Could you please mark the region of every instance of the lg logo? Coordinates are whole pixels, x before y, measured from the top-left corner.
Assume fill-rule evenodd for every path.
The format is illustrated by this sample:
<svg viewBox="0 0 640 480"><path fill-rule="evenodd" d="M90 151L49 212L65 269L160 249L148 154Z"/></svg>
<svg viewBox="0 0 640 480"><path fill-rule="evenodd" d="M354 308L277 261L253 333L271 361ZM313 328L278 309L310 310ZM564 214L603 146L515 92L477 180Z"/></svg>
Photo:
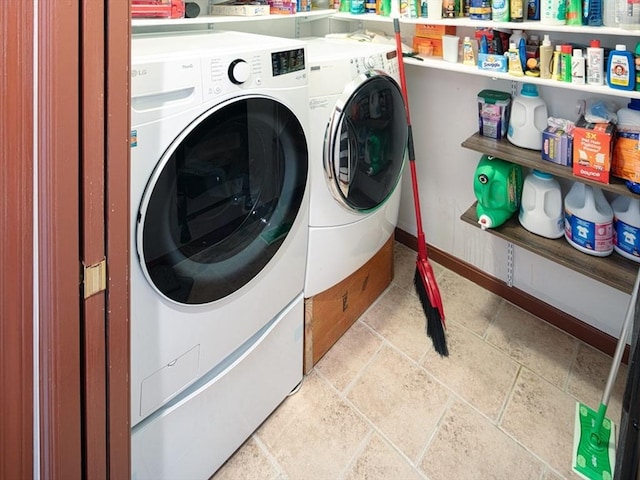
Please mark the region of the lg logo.
<svg viewBox="0 0 640 480"><path fill-rule="evenodd" d="M131 72L131 76L134 78L138 76L143 76L148 74L146 73L148 73L146 69L132 69Z"/></svg>

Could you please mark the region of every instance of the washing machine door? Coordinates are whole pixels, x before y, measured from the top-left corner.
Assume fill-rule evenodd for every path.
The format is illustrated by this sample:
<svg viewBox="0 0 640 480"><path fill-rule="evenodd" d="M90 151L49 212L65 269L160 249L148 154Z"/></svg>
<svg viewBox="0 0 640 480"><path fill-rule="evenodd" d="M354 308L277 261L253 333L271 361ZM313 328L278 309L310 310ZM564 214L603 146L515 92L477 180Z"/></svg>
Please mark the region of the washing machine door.
<svg viewBox="0 0 640 480"><path fill-rule="evenodd" d="M307 144L303 128L293 112L274 99L257 96L247 96L219 104L195 120L171 145L160 160L146 188L140 207L136 234L139 259L146 278L158 292L172 302L188 305L206 304L224 298L244 286L266 266L286 240L300 210L306 186L308 162Z"/></svg>
<svg viewBox="0 0 640 480"><path fill-rule="evenodd" d="M385 73L371 71L361 75L347 87L337 103L327 128L325 136L323 159L327 183L333 195L340 204L351 211L367 213L380 207L393 192L400 180L406 151L408 130L404 103L401 90L396 81Z"/></svg>

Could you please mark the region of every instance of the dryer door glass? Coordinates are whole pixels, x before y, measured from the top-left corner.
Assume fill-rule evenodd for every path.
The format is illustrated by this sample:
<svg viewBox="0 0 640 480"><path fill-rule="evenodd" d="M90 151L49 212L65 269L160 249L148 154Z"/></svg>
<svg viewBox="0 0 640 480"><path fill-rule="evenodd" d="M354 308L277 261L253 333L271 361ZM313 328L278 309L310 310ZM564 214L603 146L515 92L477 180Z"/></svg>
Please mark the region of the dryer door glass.
<svg viewBox="0 0 640 480"><path fill-rule="evenodd" d="M306 138L301 124L288 108L273 100L260 97L245 98L217 106L203 115L178 137L160 161L144 194L137 226L137 245L141 264L148 280L164 297L182 304L204 304L224 298L250 282L270 261L284 242L300 211L306 186L308 154Z"/></svg>
<svg viewBox="0 0 640 480"><path fill-rule="evenodd" d="M380 207L393 192L397 185L401 176L407 143L408 131L404 103L401 91L398 85L390 76L373 72L363 75L350 86L340 100L328 127L324 151L324 166L330 188L335 198L351 210L369 212Z"/></svg>

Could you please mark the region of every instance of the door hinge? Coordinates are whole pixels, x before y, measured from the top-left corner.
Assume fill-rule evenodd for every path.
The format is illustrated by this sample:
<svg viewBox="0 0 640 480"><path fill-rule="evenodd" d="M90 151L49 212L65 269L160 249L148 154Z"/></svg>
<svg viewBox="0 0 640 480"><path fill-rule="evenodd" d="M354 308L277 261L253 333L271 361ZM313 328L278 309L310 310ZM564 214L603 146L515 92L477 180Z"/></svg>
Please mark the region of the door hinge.
<svg viewBox="0 0 640 480"><path fill-rule="evenodd" d="M106 266L107 268L106 258L93 265L88 265L82 264L82 280L84 295L84 300L98 293L106 290Z"/></svg>

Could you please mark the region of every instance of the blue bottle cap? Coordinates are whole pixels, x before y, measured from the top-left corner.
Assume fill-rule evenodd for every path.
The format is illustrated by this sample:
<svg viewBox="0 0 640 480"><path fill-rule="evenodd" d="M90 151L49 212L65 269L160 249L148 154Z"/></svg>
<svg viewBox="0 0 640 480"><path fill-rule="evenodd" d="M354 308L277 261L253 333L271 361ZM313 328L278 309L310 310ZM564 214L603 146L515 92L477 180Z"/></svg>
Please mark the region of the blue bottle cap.
<svg viewBox="0 0 640 480"><path fill-rule="evenodd" d="M521 90L521 95L533 97L535 97L539 96L538 94L537 87L533 84L524 83Z"/></svg>

